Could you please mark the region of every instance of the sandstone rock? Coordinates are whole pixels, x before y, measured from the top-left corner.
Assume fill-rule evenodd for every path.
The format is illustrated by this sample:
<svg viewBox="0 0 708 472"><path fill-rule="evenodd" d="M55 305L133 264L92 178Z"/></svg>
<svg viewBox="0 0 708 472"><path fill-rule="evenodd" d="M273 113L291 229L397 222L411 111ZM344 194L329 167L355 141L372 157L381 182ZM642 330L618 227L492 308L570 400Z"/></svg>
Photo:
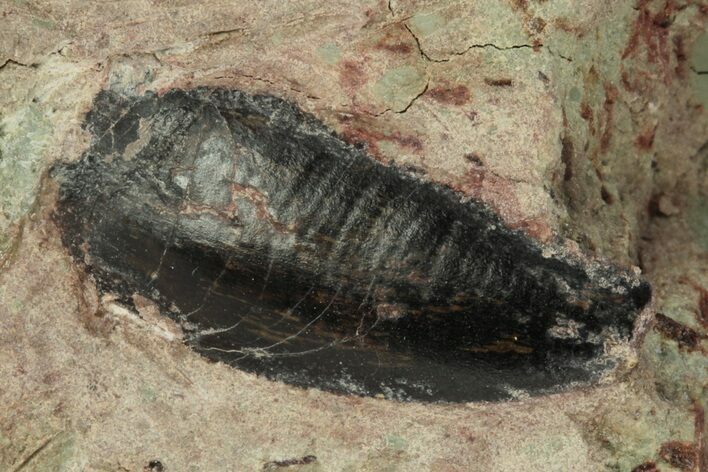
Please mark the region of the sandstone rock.
<svg viewBox="0 0 708 472"><path fill-rule="evenodd" d="M251 2L59 2L39 0L3 2L0 42L0 376L5 380L0 388L0 468L11 470L141 470L157 463L166 470L256 470L281 464L312 470L630 470L653 462L659 470L705 466L705 349L708 230L706 158L705 6L696 1L479 1ZM671 329L650 329L635 347L639 357L632 371L594 387L507 402L441 405L349 396L296 388L204 360L169 335L173 327L154 328L151 316L116 311L114 303L97 295L95 283L69 256L51 216L60 192L46 173L57 162L78 161L91 144L91 132L80 127L99 92L108 89L134 96L202 86L268 94L290 101L378 159L488 204L505 224L546 245L559 243L569 252L594 254L599 262L640 267L655 289L651 308L679 324L678 332L697 332L695 349L680 346ZM661 216L649 211L657 194L666 197Z"/></svg>

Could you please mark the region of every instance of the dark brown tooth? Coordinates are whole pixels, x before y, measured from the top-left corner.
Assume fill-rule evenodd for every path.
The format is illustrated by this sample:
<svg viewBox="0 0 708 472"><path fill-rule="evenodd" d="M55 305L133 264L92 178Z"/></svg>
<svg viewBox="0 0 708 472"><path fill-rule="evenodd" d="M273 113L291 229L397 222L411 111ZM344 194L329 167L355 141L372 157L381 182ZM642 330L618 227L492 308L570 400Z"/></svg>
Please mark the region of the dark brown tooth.
<svg viewBox="0 0 708 472"><path fill-rule="evenodd" d="M637 314L650 298L649 285L613 267L592 267L566 256L545 257L536 241L508 227L480 201L464 199L450 189L400 169L377 162L290 103L271 96L253 96L236 90L198 89L128 98L109 91L100 93L85 121L94 141L79 162L57 166L52 173L62 185L55 217L68 248L94 277L100 291L113 293L128 306L136 293L155 301L164 314L183 324L188 344L205 356L293 384L361 395L383 394L391 398L437 401L500 400L520 391L535 394L593 381L616 364L602 347L607 336L629 340Z"/></svg>

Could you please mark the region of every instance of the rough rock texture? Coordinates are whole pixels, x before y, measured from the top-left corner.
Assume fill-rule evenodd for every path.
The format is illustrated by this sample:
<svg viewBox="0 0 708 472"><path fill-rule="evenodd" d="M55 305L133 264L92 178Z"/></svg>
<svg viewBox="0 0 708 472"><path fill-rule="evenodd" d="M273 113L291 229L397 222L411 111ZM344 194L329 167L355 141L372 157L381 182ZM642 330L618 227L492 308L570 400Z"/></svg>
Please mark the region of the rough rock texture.
<svg viewBox="0 0 708 472"><path fill-rule="evenodd" d="M698 470L705 461L706 330L708 306L707 150L706 5L697 1L594 1L352 2L150 2L18 1L0 3L0 372L0 468L12 470L140 470L157 460L167 470L275 469L326 470L629 470ZM53 162L77 160L90 143L80 125L96 94L105 87L131 94L198 86L219 86L272 94L291 100L353 142L362 142L379 160L418 170L430 179L488 202L508 224L544 242L558 234L600 257L641 268L654 285L656 321L640 348L638 365L629 375L601 387L499 404L429 405L341 396L290 387L203 360L174 339L173 331L147 302L137 304L138 313L119 309L97 296L93 282L74 267L49 216L56 202L57 188L43 177Z"/></svg>

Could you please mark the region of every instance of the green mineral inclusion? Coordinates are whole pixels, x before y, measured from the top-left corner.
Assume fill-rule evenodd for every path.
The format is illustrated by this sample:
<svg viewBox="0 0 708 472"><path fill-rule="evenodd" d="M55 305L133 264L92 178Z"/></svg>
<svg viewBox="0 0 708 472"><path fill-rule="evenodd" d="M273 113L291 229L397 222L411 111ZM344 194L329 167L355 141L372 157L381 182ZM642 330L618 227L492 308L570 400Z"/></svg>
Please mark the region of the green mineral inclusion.
<svg viewBox="0 0 708 472"><path fill-rule="evenodd" d="M425 83L425 77L413 66L406 65L389 70L378 80L374 86L374 93L388 108L397 109L403 108L409 103L411 98L420 92Z"/></svg>
<svg viewBox="0 0 708 472"><path fill-rule="evenodd" d="M326 63L330 65L336 64L341 58L341 51L337 45L332 42L330 42L323 45L317 49L317 53L320 58Z"/></svg>

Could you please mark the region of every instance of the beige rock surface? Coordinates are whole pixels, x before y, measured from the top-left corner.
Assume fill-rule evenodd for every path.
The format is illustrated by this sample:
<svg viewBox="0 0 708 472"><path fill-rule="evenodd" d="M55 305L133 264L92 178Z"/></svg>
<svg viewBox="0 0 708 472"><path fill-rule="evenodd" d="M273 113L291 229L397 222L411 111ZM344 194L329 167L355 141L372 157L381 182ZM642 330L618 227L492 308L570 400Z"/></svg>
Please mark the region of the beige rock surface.
<svg viewBox="0 0 708 472"><path fill-rule="evenodd" d="M486 1L239 2L123 1L119 2L0 0L0 379L0 470L141 470L157 459L169 470L259 470L279 467L276 461L317 457L286 470L559 470L627 470L652 461L663 471L682 464L696 471L705 447L706 328L708 304L707 141L705 35L706 4L689 1L538 0ZM493 206L508 223L546 242L560 234L599 256L642 267L656 288L654 307L683 327L659 325L646 336L635 371L596 388L500 404L433 405L341 396L274 383L201 358L172 337L170 327L150 322L98 300L91 283L72 265L50 218L56 192L46 174L53 161L77 159L88 143L81 124L95 94L105 86L134 93L202 85L219 85L283 96L319 117L349 140L364 142L381 161L411 168Z"/></svg>

